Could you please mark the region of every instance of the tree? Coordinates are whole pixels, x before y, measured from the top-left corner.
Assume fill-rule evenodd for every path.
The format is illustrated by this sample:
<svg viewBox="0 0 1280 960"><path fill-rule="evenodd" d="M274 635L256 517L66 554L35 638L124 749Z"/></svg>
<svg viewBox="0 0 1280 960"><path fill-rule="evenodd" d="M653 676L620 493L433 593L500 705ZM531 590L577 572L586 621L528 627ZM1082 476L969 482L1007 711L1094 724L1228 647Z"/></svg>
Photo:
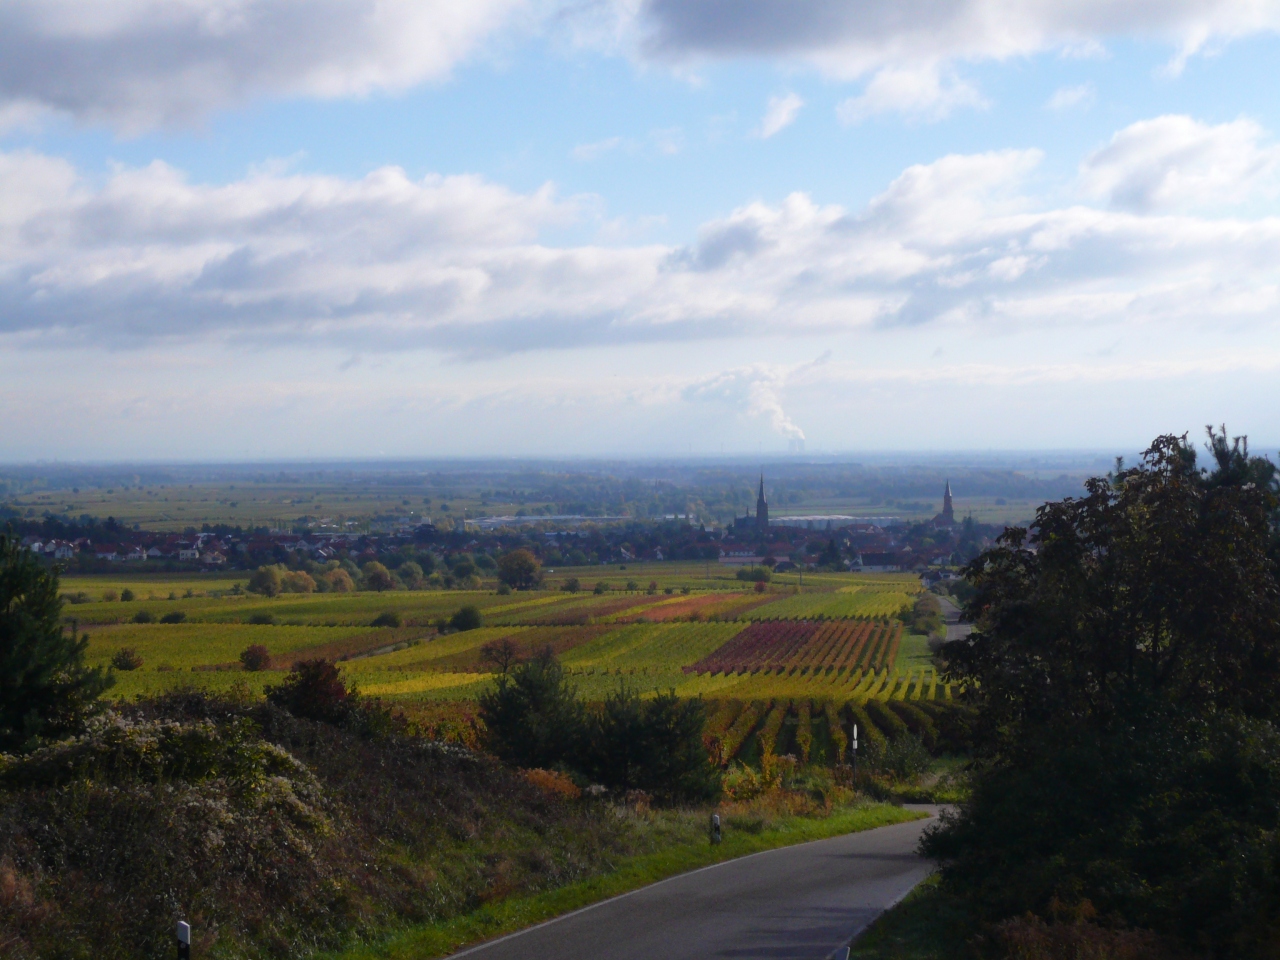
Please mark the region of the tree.
<svg viewBox="0 0 1280 960"><path fill-rule="evenodd" d="M481 661L486 664L492 666L495 672L505 674L521 660L521 650L509 637L503 637L497 640L486 643L480 647Z"/></svg>
<svg viewBox="0 0 1280 960"><path fill-rule="evenodd" d="M316 582L309 574L303 571L290 571L283 574L281 578L281 585L283 592L308 594L316 591Z"/></svg>
<svg viewBox="0 0 1280 960"><path fill-rule="evenodd" d="M27 750L44 737L55 737L74 732L96 708L98 698L113 680L100 668L88 669L83 661L89 638L64 630L60 622L62 603L59 597L59 570L46 570L37 558L10 536L0 536L0 751Z"/></svg>
<svg viewBox="0 0 1280 960"><path fill-rule="evenodd" d="M525 549L516 549L503 554L497 561L498 576L500 580L515 589L529 589L536 585L539 579L541 569L539 561L531 552Z"/></svg>
<svg viewBox="0 0 1280 960"><path fill-rule="evenodd" d="M281 573L279 567L273 566L260 566L250 577L247 589L251 592L270 597L274 597L280 594L283 586Z"/></svg>
<svg viewBox="0 0 1280 960"><path fill-rule="evenodd" d="M1214 469L1202 470L1185 438L1158 437L1138 466L1087 482L1085 496L1041 506L1031 530L1011 529L964 571L976 589L965 613L977 626L970 638L943 646L951 683L965 684L978 710L974 730L979 756L971 800L926 839L926 851L944 862L944 883L985 921L1049 910L1053 901L1088 902L1100 915L1176 938L1199 956L1271 957L1280 907L1280 864L1274 839L1280 829L1280 589L1271 557L1278 505L1274 468L1210 431Z"/></svg>
<svg viewBox="0 0 1280 960"><path fill-rule="evenodd" d="M505 762L525 768L550 768L573 763L579 755L584 731L584 711L561 667L548 647L532 659L497 677L494 689L481 695L479 702L479 715L485 725L485 747Z"/></svg>
<svg viewBox="0 0 1280 960"><path fill-rule="evenodd" d="M325 659L312 659L296 662L285 680L266 689L267 700L287 710L297 717L333 723L339 723L348 716L355 697L355 691L348 688L335 664Z"/></svg>
<svg viewBox="0 0 1280 960"><path fill-rule="evenodd" d="M616 790L643 789L663 803L707 801L715 798L720 794L720 772L712 762L703 739L705 708L701 699L682 700L672 691L644 701L632 688L621 685L589 723L586 763L593 777L603 784Z"/></svg>
<svg viewBox="0 0 1280 960"><path fill-rule="evenodd" d="M267 669L270 665L271 658L267 646L260 644L253 644L242 651L239 658L246 671L255 672Z"/></svg>
<svg viewBox="0 0 1280 960"><path fill-rule="evenodd" d="M321 575L328 583L331 591L340 593L353 592L355 589L355 584L351 576L346 570L338 568Z"/></svg>
<svg viewBox="0 0 1280 960"><path fill-rule="evenodd" d="M366 589L371 589L380 592L394 588L395 581L386 566L376 561L371 561L364 564L361 569L363 584Z"/></svg>
<svg viewBox="0 0 1280 960"><path fill-rule="evenodd" d="M449 626L453 629L459 631L466 631L480 628L483 624L483 618L479 608L473 605L468 605L460 608L450 619Z"/></svg>
<svg viewBox="0 0 1280 960"><path fill-rule="evenodd" d="M563 582L561 589L566 592L575 593L581 589L581 584L579 579L575 577L569 577Z"/></svg>

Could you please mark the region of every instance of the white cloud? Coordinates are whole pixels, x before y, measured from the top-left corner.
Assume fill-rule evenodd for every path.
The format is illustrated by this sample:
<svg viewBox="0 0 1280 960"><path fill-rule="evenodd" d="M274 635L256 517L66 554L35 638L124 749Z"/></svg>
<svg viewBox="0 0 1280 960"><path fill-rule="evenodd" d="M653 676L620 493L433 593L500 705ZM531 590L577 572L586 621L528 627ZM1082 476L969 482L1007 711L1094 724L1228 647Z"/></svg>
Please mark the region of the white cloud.
<svg viewBox="0 0 1280 960"><path fill-rule="evenodd" d="M1280 5L1272 0L1173 0L1157 3L1118 3L1113 0L930 0L869 0L856 4L841 0L813 0L800 6L790 0L741 0L729 5L720 0L646 0L639 14L645 52L654 57L676 59L704 56L759 56L810 59L837 77L860 77L888 65L931 64L952 60L1000 60L1052 49L1073 52L1096 49L1097 42L1116 37L1144 37L1170 42L1187 56L1209 43L1280 28Z"/></svg>
<svg viewBox="0 0 1280 960"><path fill-rule="evenodd" d="M936 67L929 65L922 67L884 67L875 73L862 95L844 100L837 108L837 116L843 123L854 124L876 114L895 112L933 121L944 119L955 109L960 107L979 108L987 104L974 87L955 76L942 77Z"/></svg>
<svg viewBox="0 0 1280 960"><path fill-rule="evenodd" d="M591 161L616 149L623 144L623 138L616 136L599 141L576 146L570 153L573 158L580 161Z"/></svg>
<svg viewBox="0 0 1280 960"><path fill-rule="evenodd" d="M353 96L380 90L399 90L444 75L482 41L524 14L530 0L306 0L93 0L8 0L0 6L0 117L19 109L25 117L40 108L133 132L157 126L197 123L209 112L260 95Z"/></svg>
<svg viewBox="0 0 1280 960"><path fill-rule="evenodd" d="M1096 92L1092 84L1087 83L1069 87L1062 87L1055 91L1046 104L1049 110L1060 111L1082 106L1088 106L1093 102L1096 96Z"/></svg>
<svg viewBox="0 0 1280 960"><path fill-rule="evenodd" d="M1186 116L1168 115L1132 124L1115 134L1108 145L1088 156L1081 165L1082 185L1090 195L1106 199L1113 207L1141 212L1172 209L1202 208L1241 202L1258 190L1274 191L1280 148L1262 143L1264 133L1255 122L1243 119L1214 126L1204 124Z"/></svg>
<svg viewBox="0 0 1280 960"><path fill-rule="evenodd" d="M852 211L795 193L777 204L751 203L705 224L687 247L620 241L611 246L550 246L543 232L598 214L592 201L560 198L550 186L524 195L472 176L411 178L387 167L359 179L293 174L270 167L222 187L195 184L165 164L116 171L102 183L88 181L67 161L34 153L0 153L0 340L7 348L138 347L173 342L284 344L372 355L421 348L471 357L633 344L814 336L933 324L943 330L1005 331L1115 327L1269 323L1280 305L1280 220L1143 214L1150 205L1172 203L1191 184L1221 185L1218 172L1189 174L1144 176L1123 151L1091 158L1085 169L1118 209L1048 206L1026 187L1041 154L1032 150L949 156L908 168L861 210ZM1214 143L1257 144L1256 134L1232 140L1217 127L1196 127ZM768 412L769 377L751 378L757 409Z"/></svg>
<svg viewBox="0 0 1280 960"><path fill-rule="evenodd" d="M804 100L794 92L786 95L770 97L766 106L766 110L756 135L763 139L768 139L793 123L804 104Z"/></svg>

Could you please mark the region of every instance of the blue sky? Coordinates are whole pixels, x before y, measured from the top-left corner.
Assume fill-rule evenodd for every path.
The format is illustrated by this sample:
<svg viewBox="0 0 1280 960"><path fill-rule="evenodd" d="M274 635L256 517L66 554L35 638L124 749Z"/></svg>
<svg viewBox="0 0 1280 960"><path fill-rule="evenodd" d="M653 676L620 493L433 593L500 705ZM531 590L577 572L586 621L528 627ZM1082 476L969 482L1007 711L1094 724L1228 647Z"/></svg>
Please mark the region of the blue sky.
<svg viewBox="0 0 1280 960"><path fill-rule="evenodd" d="M1222 420L1262 444L1280 442L1280 237L1277 79L1280 3L1130 3L640 0L563 3L514 0L99 0L88 17L73 0L0 0L0 459L232 458L274 456L625 455L782 451L800 438L814 451L1121 448Z"/></svg>

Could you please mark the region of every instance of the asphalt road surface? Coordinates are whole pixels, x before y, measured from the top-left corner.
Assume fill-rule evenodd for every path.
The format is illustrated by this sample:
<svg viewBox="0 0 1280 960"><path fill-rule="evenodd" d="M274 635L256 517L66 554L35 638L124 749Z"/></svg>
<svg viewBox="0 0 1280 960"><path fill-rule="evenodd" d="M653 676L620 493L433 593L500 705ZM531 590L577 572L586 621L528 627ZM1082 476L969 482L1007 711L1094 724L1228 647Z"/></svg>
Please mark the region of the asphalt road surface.
<svg viewBox="0 0 1280 960"><path fill-rule="evenodd" d="M765 852L681 875L454 955L479 960L688 960L695 958L731 958L735 960L825 960L931 872L931 865L914 851L926 819ZM936 807L917 808L933 814Z"/></svg>
<svg viewBox="0 0 1280 960"><path fill-rule="evenodd" d="M971 624L960 623L960 609L954 602L945 597L939 597L939 602L942 609L947 632L946 639L950 641L967 637L973 629Z"/></svg>

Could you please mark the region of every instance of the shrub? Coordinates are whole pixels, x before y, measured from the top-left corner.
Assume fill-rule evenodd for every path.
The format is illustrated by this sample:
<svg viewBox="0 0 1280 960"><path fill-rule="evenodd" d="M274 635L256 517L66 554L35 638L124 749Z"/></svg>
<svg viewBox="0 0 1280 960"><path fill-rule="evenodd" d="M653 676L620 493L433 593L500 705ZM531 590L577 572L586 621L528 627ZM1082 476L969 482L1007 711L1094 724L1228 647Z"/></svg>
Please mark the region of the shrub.
<svg viewBox="0 0 1280 960"><path fill-rule="evenodd" d="M65 595L64 600L72 604L81 604L91 602L91 597L84 591L78 591L72 594Z"/></svg>
<svg viewBox="0 0 1280 960"><path fill-rule="evenodd" d="M253 644L242 651L239 658L241 663L246 671L256 672L268 669L272 660L266 647L261 644Z"/></svg>
<svg viewBox="0 0 1280 960"><path fill-rule="evenodd" d="M498 596L507 596L511 594L511 588L509 584L503 582L498 585L496 592Z"/></svg>
<svg viewBox="0 0 1280 960"><path fill-rule="evenodd" d="M629 592L635 592L639 590L639 586L636 580L628 580L626 586L626 590Z"/></svg>
<svg viewBox="0 0 1280 960"><path fill-rule="evenodd" d="M119 593L113 589L109 589L102 592L102 600L105 602L114 602L119 600Z"/></svg>
<svg viewBox="0 0 1280 960"><path fill-rule="evenodd" d="M576 577L570 577L564 581L561 589L566 592L574 593L578 592L581 588L580 580Z"/></svg>
<svg viewBox="0 0 1280 960"><path fill-rule="evenodd" d="M655 595L658 589L658 585L656 581L650 581L647 588L646 592L650 595Z"/></svg>
<svg viewBox="0 0 1280 960"><path fill-rule="evenodd" d="M124 588L120 594L120 600L124 602L132 602L135 598L134 591L128 588Z"/></svg>
<svg viewBox="0 0 1280 960"><path fill-rule="evenodd" d="M581 795L581 790L570 778L559 772L542 769L532 769L523 771L524 778L549 797L564 800L577 800Z"/></svg>
<svg viewBox="0 0 1280 960"><path fill-rule="evenodd" d="M390 627L397 628L402 625L402 619L400 614L395 611L386 611L376 616L371 622L371 626L376 627Z"/></svg>
<svg viewBox="0 0 1280 960"><path fill-rule="evenodd" d="M267 688L266 693L268 701L287 710L297 717L337 724L348 717L354 697L354 691L348 688L335 664L325 659L312 659L296 662L283 683Z"/></svg>
<svg viewBox="0 0 1280 960"><path fill-rule="evenodd" d="M450 619L449 626L453 629L459 631L466 631L480 628L483 624L483 618L479 609L473 605L468 605L460 608Z"/></svg>
<svg viewBox="0 0 1280 960"><path fill-rule="evenodd" d="M739 581L766 583L772 579L772 573L766 568L762 566L751 569L745 567L741 567L736 571L735 576Z"/></svg>
<svg viewBox="0 0 1280 960"><path fill-rule="evenodd" d="M275 622L275 617L271 613L263 612L255 612L249 616L248 623L252 625L273 625Z"/></svg>
<svg viewBox="0 0 1280 960"><path fill-rule="evenodd" d="M882 743L869 739L863 752L868 768L899 782L914 782L929 769L931 758L922 740L913 734L908 733L899 735Z"/></svg>
<svg viewBox="0 0 1280 960"><path fill-rule="evenodd" d="M123 671L133 671L141 668L143 664L143 657L133 649L125 647L118 650L112 657L110 663L115 669Z"/></svg>
<svg viewBox="0 0 1280 960"><path fill-rule="evenodd" d="M149 624L155 621L154 615L149 610L138 610L132 617L132 622L139 624Z"/></svg>
<svg viewBox="0 0 1280 960"><path fill-rule="evenodd" d="M757 581L754 586L754 590L756 593L763 594L766 590L766 586L765 582L761 581Z"/></svg>
<svg viewBox="0 0 1280 960"><path fill-rule="evenodd" d="M174 624L183 623L186 619L186 614L182 611L172 611L165 614L160 618L160 622L166 624Z"/></svg>
<svg viewBox="0 0 1280 960"><path fill-rule="evenodd" d="M595 584L592 592L596 595L601 595L609 592L609 586L605 581L600 581Z"/></svg>

